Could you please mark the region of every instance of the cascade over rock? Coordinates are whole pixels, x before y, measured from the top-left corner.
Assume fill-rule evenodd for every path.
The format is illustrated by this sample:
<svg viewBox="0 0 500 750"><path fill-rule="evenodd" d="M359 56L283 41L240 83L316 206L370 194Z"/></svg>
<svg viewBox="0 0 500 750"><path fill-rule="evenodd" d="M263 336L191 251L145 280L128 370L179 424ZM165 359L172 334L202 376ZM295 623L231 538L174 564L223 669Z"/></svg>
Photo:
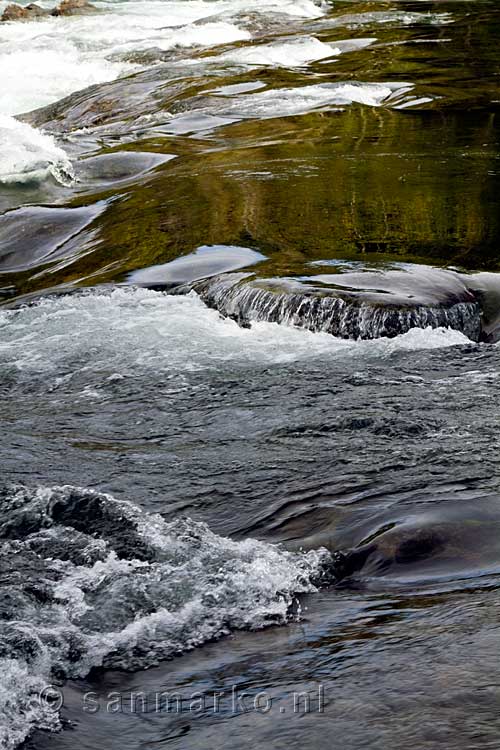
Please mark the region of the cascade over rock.
<svg viewBox="0 0 500 750"><path fill-rule="evenodd" d="M450 328L461 332L473 341L478 341L482 338L481 309L479 300L460 275L450 271L415 266L411 272L403 270L337 274L310 277L305 280L278 279L262 280L245 273L225 274L198 282L191 285L207 305L244 326L260 321L283 323L318 332L325 332L344 339L371 339L381 337L394 337L413 328Z"/></svg>

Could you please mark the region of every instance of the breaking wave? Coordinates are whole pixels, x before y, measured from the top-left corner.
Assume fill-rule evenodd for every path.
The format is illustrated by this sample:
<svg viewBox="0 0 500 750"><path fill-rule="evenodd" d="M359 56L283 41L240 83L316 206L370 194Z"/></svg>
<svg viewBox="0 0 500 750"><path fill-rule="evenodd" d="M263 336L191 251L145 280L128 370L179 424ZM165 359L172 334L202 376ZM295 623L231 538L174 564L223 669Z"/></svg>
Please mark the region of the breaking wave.
<svg viewBox="0 0 500 750"><path fill-rule="evenodd" d="M3 676L0 691L0 745L13 749L33 728L58 729L59 719L50 706L41 705L36 694L50 682L85 676L95 666L132 670L145 668L240 629L258 630L270 625L281 625L301 615L297 595L315 590L332 568L332 556L325 550L290 554L276 546L251 539L238 542L215 535L206 525L185 518L168 523L159 515L147 514L132 504L86 489L68 486L31 489L19 487L0 490L2 517L0 528L0 567L3 593L0 622L0 667Z"/></svg>
<svg viewBox="0 0 500 750"><path fill-rule="evenodd" d="M81 376L98 387L115 377L140 377L147 373L170 373L206 371L234 361L244 366L266 365L311 359L315 357L368 356L380 357L399 349L429 349L471 343L461 331L446 329L413 329L393 339L383 338L364 342L337 338L325 332L313 332L296 327L291 315L287 325L255 320L250 328L243 328L230 318L224 318L215 310L209 309L195 293L178 296L143 289L116 288L112 290L92 291L44 299L20 310L0 310L0 371L7 377L25 381L32 387L39 378L46 388L50 378L54 387L71 379L77 383Z"/></svg>
<svg viewBox="0 0 500 750"><path fill-rule="evenodd" d="M308 85L292 88L270 89L263 92L248 94L234 98L224 106L218 105L217 113L226 116L240 118L271 118L298 115L320 110L346 106L356 103L374 107L395 104L412 89L412 84L388 82L380 83L340 82Z"/></svg>
<svg viewBox="0 0 500 750"><path fill-rule="evenodd" d="M337 56L343 53L368 46L375 40L373 38L365 39L342 40L333 44L325 43L314 37L305 36L286 41L255 45L237 48L212 59L217 62L229 62L241 67L252 66L281 66L290 68L302 66L308 63Z"/></svg>
<svg viewBox="0 0 500 750"><path fill-rule="evenodd" d="M14 118L6 115L0 115L0 184L12 185L18 183L40 182L51 176L58 182L64 185L70 184L74 177L74 172L70 161L64 150L57 146L53 138Z"/></svg>

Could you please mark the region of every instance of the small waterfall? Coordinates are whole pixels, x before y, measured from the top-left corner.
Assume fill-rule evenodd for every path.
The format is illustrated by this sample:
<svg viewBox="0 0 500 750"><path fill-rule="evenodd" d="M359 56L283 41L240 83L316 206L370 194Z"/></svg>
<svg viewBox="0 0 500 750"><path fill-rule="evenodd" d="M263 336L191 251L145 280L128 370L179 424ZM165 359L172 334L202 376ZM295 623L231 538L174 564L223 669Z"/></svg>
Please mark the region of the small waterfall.
<svg viewBox="0 0 500 750"><path fill-rule="evenodd" d="M274 290L252 283L246 274L225 275L195 283L192 287L207 305L244 326L260 321L280 323L307 329L314 332L325 332L344 339L372 339L382 337L394 337L416 327L450 328L461 332L473 341L479 341L481 337L481 307L470 294L465 301L454 299L441 305L399 305L389 301L385 304L379 302L373 303L354 297L343 297L317 290L293 291Z"/></svg>

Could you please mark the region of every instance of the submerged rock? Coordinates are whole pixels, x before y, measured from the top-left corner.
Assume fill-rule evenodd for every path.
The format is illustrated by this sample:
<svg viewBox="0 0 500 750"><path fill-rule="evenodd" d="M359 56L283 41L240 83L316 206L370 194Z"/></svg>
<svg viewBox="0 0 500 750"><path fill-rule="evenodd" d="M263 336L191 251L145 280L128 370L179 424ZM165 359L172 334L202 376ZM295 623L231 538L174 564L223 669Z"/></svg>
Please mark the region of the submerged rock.
<svg viewBox="0 0 500 750"><path fill-rule="evenodd" d="M427 580L485 574L499 569L500 559L498 498L482 498L477 501L477 507L466 509L459 503L450 502L448 506L439 508L408 518L397 518L392 522L385 521L373 539L346 553L343 557L339 575L367 578L387 577L402 580Z"/></svg>
<svg viewBox="0 0 500 750"><path fill-rule="evenodd" d="M429 488L411 498L375 513L366 515L346 506L342 507L318 508L288 520L280 528L281 540L289 550L327 548L334 557L336 580L348 585L361 581L365 583L391 579L403 583L426 582L440 580L453 580L492 574L497 575L500 568L500 507L498 494L476 494L472 505L468 501L468 490L461 486L459 493L453 486L450 491L436 492ZM308 536L302 530L313 531Z"/></svg>
<svg viewBox="0 0 500 750"><path fill-rule="evenodd" d="M468 286L474 293L480 304L482 312L482 337L486 342L494 343L500 340L500 273L483 272L464 276L464 278Z"/></svg>
<svg viewBox="0 0 500 750"><path fill-rule="evenodd" d="M473 341L479 341L481 337L481 308L475 296L465 285L458 274L437 269L423 269L417 266L411 271L390 271L382 273L338 274L333 277L318 276L299 281L291 279L255 279L249 274L226 274L191 285L206 304L244 327L260 321L283 323L316 332L325 332L344 339L372 339L382 337L392 338L407 332L412 328L449 328L459 331Z"/></svg>

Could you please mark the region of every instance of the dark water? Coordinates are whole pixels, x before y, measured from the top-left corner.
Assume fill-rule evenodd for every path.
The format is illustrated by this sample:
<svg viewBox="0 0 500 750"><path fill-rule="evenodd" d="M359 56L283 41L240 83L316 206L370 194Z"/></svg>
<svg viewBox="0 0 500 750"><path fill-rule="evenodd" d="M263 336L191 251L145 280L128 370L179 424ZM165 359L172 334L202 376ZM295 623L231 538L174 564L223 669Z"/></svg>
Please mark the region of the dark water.
<svg viewBox="0 0 500 750"><path fill-rule="evenodd" d="M499 14L494 2L338 2L304 18L213 6L215 20L236 20L255 40L202 49L135 50L141 69L130 77L95 85L25 117L60 138L80 181L64 186L53 180L0 187L0 392L2 485L0 491L0 745L34 748L317 748L496 748L500 741L500 672L498 657L500 596L499 345L470 340L496 326L498 251L498 136ZM306 294L364 293L379 311L439 310L442 318L422 318L405 334L362 341L337 337L284 315L279 326L263 304L248 320L240 308L210 309L199 279L242 271L273 295L285 285ZM342 49L335 58L288 63L295 51L272 46L306 37ZM259 44L272 45L257 64L206 61L211 55L254 54ZM470 305L472 323L453 325L449 305ZM170 294L183 281L201 293ZM476 291L487 283L487 299Z"/></svg>
<svg viewBox="0 0 500 750"><path fill-rule="evenodd" d="M57 597L71 614L54 616L52 594L38 604L30 591L20 600L22 608L38 607L60 635L55 650L62 674L79 674L103 658L107 669L65 684L63 718L73 724L58 735L35 735L30 747L145 747L152 743L205 748L209 743L317 746L336 733L347 747L402 745L480 747L496 740L499 532L497 415L498 357L497 347L460 342L460 334L426 332L390 342L332 344L326 335L290 331L289 338L269 328L237 333L236 323L212 323L203 331L204 309L193 308L190 335L204 334L188 352L167 340L164 352L158 351L159 322L148 320L137 330L138 306L113 321L96 320L103 334L87 351L85 339L70 349L74 308L51 330L50 311L42 326L53 341L44 352L42 368L32 365L12 375L3 407L9 441L1 453L7 478L30 485L69 484L96 489L163 515L168 525L186 515L196 527L178 532L147 517L147 530L137 538L133 522L111 505L103 516L83 490L51 490L34 499L32 490L17 500L17 516L7 492L4 537L26 540L8 564L22 561L29 585L55 577L65 585ZM205 522L216 535L284 542L289 549L362 550L346 580L303 599L301 621L287 627L233 636L145 672L136 670L193 640L206 641L215 632L281 620L286 609L272 602L283 587L300 589L300 562L274 557L270 548L252 550L253 564L239 546L229 554L219 537L212 538L197 524ZM312 707L320 684L324 692L324 713L293 713L294 692L310 691ZM185 696L184 712L156 712L155 695L164 691ZM227 696L214 715L211 695L218 690L229 696L233 687L250 694L248 715ZM205 602L184 621L178 609L215 589L218 609ZM182 624L147 625L148 615L166 606ZM161 294L150 303L161 310L164 328L180 325ZM271 712L262 715L252 708L255 694L264 691L273 699ZM130 693L146 691L150 702L130 709ZM191 711L191 695L206 693L207 709ZM84 714L84 694L99 702L99 714ZM26 546L46 559L63 557L63 566L28 558ZM96 611L78 616L78 591ZM117 690L123 697L122 713L110 713ZM188 552L177 551L179 533L187 538ZM218 570L227 571L225 584L213 580ZM114 549L122 564L106 559ZM67 657L66 638L77 652ZM127 630L136 617L138 634Z"/></svg>

